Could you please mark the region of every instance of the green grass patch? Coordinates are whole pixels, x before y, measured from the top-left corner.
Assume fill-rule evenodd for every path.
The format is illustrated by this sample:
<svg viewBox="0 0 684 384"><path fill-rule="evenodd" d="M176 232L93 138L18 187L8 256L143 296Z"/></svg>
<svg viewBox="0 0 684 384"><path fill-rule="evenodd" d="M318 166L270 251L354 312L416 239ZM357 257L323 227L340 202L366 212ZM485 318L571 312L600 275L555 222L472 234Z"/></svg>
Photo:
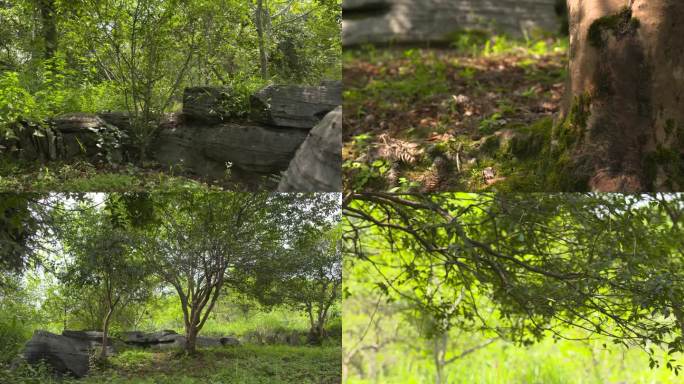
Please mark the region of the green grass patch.
<svg viewBox="0 0 684 384"><path fill-rule="evenodd" d="M179 384L232 383L238 384L295 383L305 384L336 383L340 382L341 366L341 347L243 346L238 347L220 347L200 350L198 356L187 356L171 352L138 352L113 359L111 367L100 372L93 373L89 377L77 382L85 384L106 382L118 384L131 383Z"/></svg>

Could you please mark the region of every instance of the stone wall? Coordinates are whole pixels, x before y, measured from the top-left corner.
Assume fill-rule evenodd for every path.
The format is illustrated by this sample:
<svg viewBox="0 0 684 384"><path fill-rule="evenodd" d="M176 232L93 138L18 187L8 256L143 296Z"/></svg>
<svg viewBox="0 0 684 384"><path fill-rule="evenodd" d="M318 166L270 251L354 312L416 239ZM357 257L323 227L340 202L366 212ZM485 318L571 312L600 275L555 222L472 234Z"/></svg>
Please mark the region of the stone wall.
<svg viewBox="0 0 684 384"><path fill-rule="evenodd" d="M242 181L258 180L269 175L278 175L287 169L297 150L324 116L342 104L342 87L340 82L326 82L318 86L272 85L252 95L250 119L234 119L230 110L226 110L226 98L230 91L224 87L198 87L186 89L182 113L168 116L158 129L158 134L151 143L148 155L166 169L171 169L178 174L188 173L212 179L223 179L228 169ZM56 117L46 124L38 125L25 122L16 132L18 138L1 144L14 156L29 161L73 160L79 158L91 161L126 162L138 156L130 141L133 136L127 114L109 112L98 114L75 113ZM332 161L321 168L336 167L339 175L341 145L337 145L337 156L320 158L324 161ZM102 143L117 137L117 145L113 147ZM342 132L339 124L334 128Z"/></svg>
<svg viewBox="0 0 684 384"><path fill-rule="evenodd" d="M563 3L556 0L344 0L343 5L344 20L343 25L343 43L346 47L368 43L385 43L450 42L456 32L468 29L491 30L517 36L537 30L556 31L560 30L559 5Z"/></svg>

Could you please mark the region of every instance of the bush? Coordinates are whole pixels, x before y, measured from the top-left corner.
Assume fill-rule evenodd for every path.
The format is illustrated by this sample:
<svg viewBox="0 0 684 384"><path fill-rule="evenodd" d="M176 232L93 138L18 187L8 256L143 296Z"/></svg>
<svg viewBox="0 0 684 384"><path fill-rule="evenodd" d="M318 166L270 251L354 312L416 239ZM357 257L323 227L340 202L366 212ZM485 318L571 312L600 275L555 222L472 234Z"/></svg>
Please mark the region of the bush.
<svg viewBox="0 0 684 384"><path fill-rule="evenodd" d="M35 315L34 310L23 303L4 301L0 300L0 365L4 364L8 364L17 356L24 344L32 335L32 326Z"/></svg>
<svg viewBox="0 0 684 384"><path fill-rule="evenodd" d="M57 378L46 364L40 363L42 364L29 365L25 362L22 363L12 368L13 369L0 367L0 383L25 384L68 384L70 380L65 380Z"/></svg>
<svg viewBox="0 0 684 384"><path fill-rule="evenodd" d="M18 72L5 72L0 77L0 139L7 138L12 136L12 125L20 119L33 119L38 118L39 114L38 105L33 97L20 83Z"/></svg>

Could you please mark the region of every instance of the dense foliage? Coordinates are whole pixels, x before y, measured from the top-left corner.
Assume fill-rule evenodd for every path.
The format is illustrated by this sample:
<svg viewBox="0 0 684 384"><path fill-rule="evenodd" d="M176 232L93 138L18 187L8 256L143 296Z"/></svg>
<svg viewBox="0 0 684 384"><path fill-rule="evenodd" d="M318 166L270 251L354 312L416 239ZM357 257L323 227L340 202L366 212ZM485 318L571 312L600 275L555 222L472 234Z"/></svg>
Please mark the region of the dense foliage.
<svg viewBox="0 0 684 384"><path fill-rule="evenodd" d="M126 111L131 115L135 143L144 151L164 113L178 109L183 88L187 86L224 84L233 87L234 114L239 115L247 110L248 95L268 82L291 83L312 83L341 77L340 44L341 4L339 0L223 0L217 1L189 0L159 1L155 0L115 1L81 0L12 0L0 2L0 135L11 135L17 120L29 120L39 124L46 117L67 112Z"/></svg>
<svg viewBox="0 0 684 384"><path fill-rule="evenodd" d="M375 288L391 299L406 301L431 323L429 335L439 335L454 329L482 331L522 345L531 345L549 336L558 339L568 338L571 331L584 330L584 339L601 336L626 347L640 347L650 354L652 367L660 364L654 349L663 348L672 356L682 351L683 323L681 304L683 291L681 271L682 233L681 221L684 205L680 195L606 195L584 194L547 195L471 195L467 194L399 195L369 193L349 196L345 203L345 250L352 259L375 267ZM668 356L663 365L679 373L677 361Z"/></svg>

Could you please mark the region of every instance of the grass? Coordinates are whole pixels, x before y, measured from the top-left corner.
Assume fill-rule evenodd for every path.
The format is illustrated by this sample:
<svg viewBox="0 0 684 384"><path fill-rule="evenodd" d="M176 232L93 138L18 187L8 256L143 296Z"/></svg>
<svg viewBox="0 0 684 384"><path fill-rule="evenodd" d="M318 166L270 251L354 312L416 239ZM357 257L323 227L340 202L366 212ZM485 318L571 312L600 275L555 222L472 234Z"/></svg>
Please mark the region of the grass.
<svg viewBox="0 0 684 384"><path fill-rule="evenodd" d="M18 384L94 384L98 383L125 384L263 384L269 383L326 384L340 383L340 346L309 347L244 345L236 347L221 347L201 349L197 356L189 356L173 352L154 352L142 350L125 351L109 359L107 367L93 369L87 377L82 379L60 380L54 379L42 368L22 367L23 371L12 373L0 370L0 382L10 382Z"/></svg>
<svg viewBox="0 0 684 384"><path fill-rule="evenodd" d="M365 47L344 53L345 115L343 165L346 190L381 190L433 192L447 190L479 191L488 190L545 191L555 187L538 174L550 171L539 165L547 160L539 156L518 156L514 153L493 153L480 150L488 140L503 133L528 136L528 132L544 125L549 139L553 123L552 118L559 111L566 75L568 41L562 38L542 38L535 40L513 40L503 36L488 36L476 33L462 33L455 36L451 49L381 49Z"/></svg>
<svg viewBox="0 0 684 384"><path fill-rule="evenodd" d="M169 352L155 352L137 351L133 354L123 353L111 359L111 366L78 382L83 384L98 383L172 383L176 384L217 383L253 384L262 383L311 383L319 384L339 382L340 370L340 347L331 347L247 346L204 349L195 357L179 355Z"/></svg>
<svg viewBox="0 0 684 384"><path fill-rule="evenodd" d="M84 161L70 162L53 162L46 164L39 164L0 158L0 191L30 191L35 192L48 191L52 192L63 191L67 192L76 191L103 191L114 192L160 190L169 191L191 189L214 190L253 190L267 188L273 185L274 181L266 178L256 183L244 184L231 178L229 173L222 179L209 182L205 179L185 173L180 170L164 169L153 164L140 167L131 164L118 166L104 165L94 165Z"/></svg>
<svg viewBox="0 0 684 384"><path fill-rule="evenodd" d="M520 347L502 342L495 343L448 366L446 372L449 384L603 384L607 383L642 384L674 384L683 381L665 367L649 369L647 355L637 350L627 350L611 345L604 349L600 340L589 343L570 341L560 341L556 343L549 339L530 347ZM354 371L346 384L365 384L379 382L390 384L408 383L427 383L434 382L435 371L428 356L420 356L405 349L389 347L379 353L376 366L386 368L378 376L377 380L359 375L358 371Z"/></svg>

